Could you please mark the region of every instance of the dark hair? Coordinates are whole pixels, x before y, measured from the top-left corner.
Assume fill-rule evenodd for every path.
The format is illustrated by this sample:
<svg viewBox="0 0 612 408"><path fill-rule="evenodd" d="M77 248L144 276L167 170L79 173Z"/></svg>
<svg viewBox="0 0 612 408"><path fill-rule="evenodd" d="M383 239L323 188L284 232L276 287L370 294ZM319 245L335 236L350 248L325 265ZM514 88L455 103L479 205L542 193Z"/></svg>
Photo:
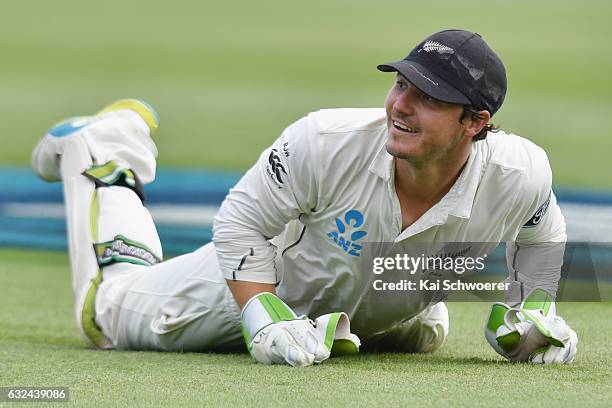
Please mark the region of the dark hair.
<svg viewBox="0 0 612 408"><path fill-rule="evenodd" d="M463 105L463 110L459 120L461 124L468 114L470 114L473 120L480 119L485 119L478 114L478 110L475 107L467 105ZM493 132L497 132L499 130L498 126L492 123L489 123L483 127L480 132L473 137L473 141L476 141L485 139L489 131Z"/></svg>

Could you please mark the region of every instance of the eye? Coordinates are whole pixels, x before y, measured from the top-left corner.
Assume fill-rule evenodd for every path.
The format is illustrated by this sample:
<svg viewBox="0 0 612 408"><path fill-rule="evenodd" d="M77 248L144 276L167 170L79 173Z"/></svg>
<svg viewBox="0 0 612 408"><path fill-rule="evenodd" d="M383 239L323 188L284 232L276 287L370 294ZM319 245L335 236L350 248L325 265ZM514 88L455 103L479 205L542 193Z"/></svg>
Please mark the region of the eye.
<svg viewBox="0 0 612 408"><path fill-rule="evenodd" d="M396 82L396 87L400 89L405 89L406 87L406 86L405 82L400 79L397 79Z"/></svg>
<svg viewBox="0 0 612 408"><path fill-rule="evenodd" d="M438 102L438 100L424 93L422 93L420 94L422 99L430 103L434 103Z"/></svg>

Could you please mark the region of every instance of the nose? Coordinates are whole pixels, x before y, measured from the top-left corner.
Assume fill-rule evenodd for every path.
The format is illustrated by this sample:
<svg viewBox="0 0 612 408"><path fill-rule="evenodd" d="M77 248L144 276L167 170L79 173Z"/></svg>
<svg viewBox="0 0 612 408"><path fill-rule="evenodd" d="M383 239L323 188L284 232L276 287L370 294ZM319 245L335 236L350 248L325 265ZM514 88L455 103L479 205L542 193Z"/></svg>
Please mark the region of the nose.
<svg viewBox="0 0 612 408"><path fill-rule="evenodd" d="M412 86L408 85L403 91L398 94L393 104L393 109L395 112L407 115L412 115L414 111L414 103L416 95Z"/></svg>

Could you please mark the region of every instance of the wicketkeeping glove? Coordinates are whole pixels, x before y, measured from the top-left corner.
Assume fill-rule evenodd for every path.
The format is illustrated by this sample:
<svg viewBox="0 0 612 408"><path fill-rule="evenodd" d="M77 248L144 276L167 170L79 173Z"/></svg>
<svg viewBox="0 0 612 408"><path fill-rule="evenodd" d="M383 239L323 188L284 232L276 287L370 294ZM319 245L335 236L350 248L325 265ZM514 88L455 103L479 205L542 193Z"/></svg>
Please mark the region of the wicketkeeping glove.
<svg viewBox="0 0 612 408"><path fill-rule="evenodd" d="M329 358L333 348L334 354L349 354L358 351L360 343L358 337L350 333L350 325L347 315L343 313L334 313L322 316L314 322L303 316L299 317L278 297L270 293L260 293L249 300L243 309L242 314L243 334L250 353L258 362L266 364L288 364L292 366L307 366L324 361Z"/></svg>
<svg viewBox="0 0 612 408"><path fill-rule="evenodd" d="M557 316L555 304L549 293L536 287L527 297L519 308L512 308L502 303L493 303L485 329L485 337L496 352L506 358L511 362L520 362L527 361L537 363L570 363L574 361L577 351L578 338L576 334L561 317Z"/></svg>

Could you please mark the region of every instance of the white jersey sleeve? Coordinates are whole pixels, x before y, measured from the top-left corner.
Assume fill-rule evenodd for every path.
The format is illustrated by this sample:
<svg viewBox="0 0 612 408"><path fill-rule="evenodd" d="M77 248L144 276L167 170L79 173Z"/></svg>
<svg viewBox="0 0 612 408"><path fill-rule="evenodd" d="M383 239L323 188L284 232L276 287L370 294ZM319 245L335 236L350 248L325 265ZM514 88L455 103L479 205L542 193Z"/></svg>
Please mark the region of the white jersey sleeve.
<svg viewBox="0 0 612 408"><path fill-rule="evenodd" d="M318 155L313 154L309 134L309 121L306 116L288 127L274 143L262 153L257 162L230 191L215 218L213 230L213 239L220 268L226 279L276 284L279 278L274 262L277 249L269 240L280 234L288 222L298 218L302 214L309 214L317 205L317 194L316 159Z"/></svg>
<svg viewBox="0 0 612 408"><path fill-rule="evenodd" d="M507 300L509 304L519 304L534 287L539 287L545 289L555 296L559 282L566 240L566 228L565 221L552 190L552 172L545 152L538 148L533 151L531 171L527 172L527 178L522 191L526 210L522 225L515 241L507 243L507 262L510 274L509 279L512 283L507 294Z"/></svg>

